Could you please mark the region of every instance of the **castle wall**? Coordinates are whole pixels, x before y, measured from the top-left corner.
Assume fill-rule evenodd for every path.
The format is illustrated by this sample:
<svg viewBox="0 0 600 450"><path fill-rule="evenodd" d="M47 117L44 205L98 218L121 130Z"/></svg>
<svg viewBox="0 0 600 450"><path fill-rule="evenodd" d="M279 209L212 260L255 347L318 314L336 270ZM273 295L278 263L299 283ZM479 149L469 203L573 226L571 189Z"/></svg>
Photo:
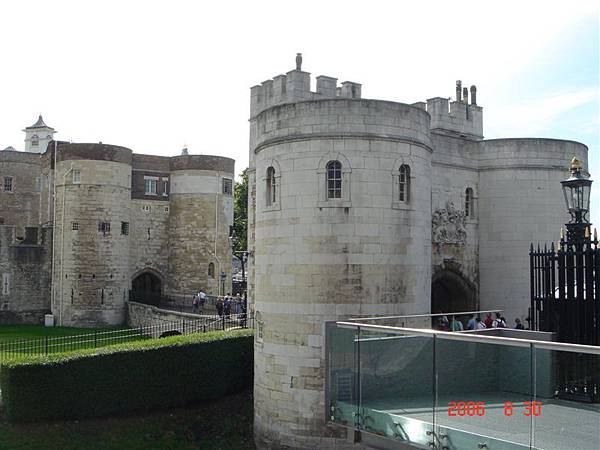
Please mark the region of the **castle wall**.
<svg viewBox="0 0 600 450"><path fill-rule="evenodd" d="M569 221L561 188L560 181L568 178L569 161L576 155L587 169L587 146L569 140L537 139L496 139L482 142L479 156L480 190L479 212L480 230L480 267L481 305L482 309L504 308L507 321L512 325L517 316L523 321L528 315L529 297L529 243L558 242L560 229Z"/></svg>
<svg viewBox="0 0 600 450"><path fill-rule="evenodd" d="M431 155L428 113L415 107L389 102L338 99L305 102L271 107L252 119L250 156L256 169L252 180L250 202L256 201L254 228L249 229L254 252L251 269L255 276L254 299L258 328L255 346L255 438L259 448L329 448L339 444L324 426L324 321L351 316L422 313L429 311L431 267ZM342 198L326 199L325 166L330 159L342 162ZM407 163L411 169L411 198L408 204L397 201L399 166ZM277 179L277 197L275 203L267 204L266 176L268 167L275 167Z"/></svg>
<svg viewBox="0 0 600 450"><path fill-rule="evenodd" d="M97 144L68 144L59 146L56 170L56 215L54 249L55 270L53 279L54 299L52 310L60 325L94 326L111 325L125 323L125 303L130 285L129 266L130 235L123 233L122 222L130 223L131 185L131 150L120 147ZM73 171L80 171L80 183L73 182ZM110 223L110 229L101 229L101 223Z"/></svg>
<svg viewBox="0 0 600 450"><path fill-rule="evenodd" d="M39 222L41 178L40 173L41 162L39 154L35 154L13 151L0 151L0 224L15 225L17 236L24 236L24 227L37 227ZM12 177L12 191L4 191L4 177Z"/></svg>
<svg viewBox="0 0 600 450"><path fill-rule="evenodd" d="M170 201L152 201L132 199L130 211L130 246L129 250L130 270L130 278L134 278L136 274L147 269L154 270L166 277L168 273L168 240L170 216Z"/></svg>
<svg viewBox="0 0 600 450"><path fill-rule="evenodd" d="M52 228L40 228L40 244L24 244L15 242L16 230L14 226L0 225L0 324L29 323L42 323L44 316L50 309L51 251Z"/></svg>
<svg viewBox="0 0 600 450"><path fill-rule="evenodd" d="M228 158L198 155L171 158L171 170L170 207L168 230L168 258L169 276L166 290L175 295L188 295L196 293L201 289L211 294L225 293L231 292L232 257L228 231L233 224L233 207L234 161ZM224 183L230 182L231 192L224 192ZM223 284L220 278L221 271L227 274ZM210 264L214 270L209 274Z"/></svg>
<svg viewBox="0 0 600 450"><path fill-rule="evenodd" d="M468 141L462 138L432 132L431 136L434 149L432 165L432 213L443 209L447 209L450 203L459 211L465 212L465 193L467 188L472 188L474 196L470 217L465 217L464 225L466 233L466 238L464 242L444 242L436 239L436 233L433 233L432 254L432 269L435 274L449 270L460 276L474 288L472 303L464 307L470 310L478 309L479 262L479 242L478 209L479 184L478 161L478 142Z"/></svg>

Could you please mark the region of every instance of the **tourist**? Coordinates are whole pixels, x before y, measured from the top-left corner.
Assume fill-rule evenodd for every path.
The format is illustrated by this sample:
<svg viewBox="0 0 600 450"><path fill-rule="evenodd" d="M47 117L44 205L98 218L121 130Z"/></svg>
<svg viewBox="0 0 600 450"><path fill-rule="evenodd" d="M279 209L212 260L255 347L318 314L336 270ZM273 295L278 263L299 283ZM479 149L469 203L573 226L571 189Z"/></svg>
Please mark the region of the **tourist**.
<svg viewBox="0 0 600 450"><path fill-rule="evenodd" d="M438 328L441 331L449 331L449 322L447 317L445 316L443 316L439 319Z"/></svg>
<svg viewBox="0 0 600 450"><path fill-rule="evenodd" d="M493 320L492 325L493 328L506 328L506 323L505 321L499 312L496 312L496 318Z"/></svg>
<svg viewBox="0 0 600 450"><path fill-rule="evenodd" d="M491 328L493 324L493 320L491 314L492 313L487 313L486 318L483 322L486 328Z"/></svg>
<svg viewBox="0 0 600 450"><path fill-rule="evenodd" d="M477 317L476 320L476 329L479 330L486 329L486 325L485 324L481 319L482 318Z"/></svg>
<svg viewBox="0 0 600 450"><path fill-rule="evenodd" d="M459 319L458 321L453 315L450 327L450 331L464 331L464 328L462 323Z"/></svg>
<svg viewBox="0 0 600 450"><path fill-rule="evenodd" d="M203 309L206 302L206 293L201 289L199 293L199 308L200 312L203 312Z"/></svg>
<svg viewBox="0 0 600 450"><path fill-rule="evenodd" d="M216 306L217 312L219 316L219 317L223 316L224 304L223 298L220 296L218 296L215 306Z"/></svg>
<svg viewBox="0 0 600 450"><path fill-rule="evenodd" d="M224 313L226 317L229 317L231 313L232 300L231 299L229 291L225 297L224 304Z"/></svg>
<svg viewBox="0 0 600 450"><path fill-rule="evenodd" d="M474 313L469 320L467 324L467 330L475 330L477 325L476 317Z"/></svg>
<svg viewBox="0 0 600 450"><path fill-rule="evenodd" d="M194 295L196 296L193 296L192 305L192 313L197 313L198 311L198 296Z"/></svg>
<svg viewBox="0 0 600 450"><path fill-rule="evenodd" d="M234 309L234 314L241 314L242 310L242 303L240 294L238 293L235 298Z"/></svg>
<svg viewBox="0 0 600 450"><path fill-rule="evenodd" d="M515 324L516 324L514 328L516 329L523 330L524 330L524 327L519 318L516 318L515 320Z"/></svg>

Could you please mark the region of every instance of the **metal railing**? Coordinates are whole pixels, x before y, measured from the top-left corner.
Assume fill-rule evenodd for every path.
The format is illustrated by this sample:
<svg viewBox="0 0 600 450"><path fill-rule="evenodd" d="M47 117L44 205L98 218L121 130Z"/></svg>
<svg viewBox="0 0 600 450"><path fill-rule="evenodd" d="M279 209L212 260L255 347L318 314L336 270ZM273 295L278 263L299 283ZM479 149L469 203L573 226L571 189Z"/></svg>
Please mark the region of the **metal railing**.
<svg viewBox="0 0 600 450"><path fill-rule="evenodd" d="M177 335L184 335L244 328L253 328L254 324L253 316L244 314L225 316L207 316L196 319L187 319L155 325L142 326L138 327L107 331L97 331L76 335L51 337L47 336L40 338L0 342L0 361L31 356L46 355L57 353L68 352L77 350L98 348L123 343Z"/></svg>

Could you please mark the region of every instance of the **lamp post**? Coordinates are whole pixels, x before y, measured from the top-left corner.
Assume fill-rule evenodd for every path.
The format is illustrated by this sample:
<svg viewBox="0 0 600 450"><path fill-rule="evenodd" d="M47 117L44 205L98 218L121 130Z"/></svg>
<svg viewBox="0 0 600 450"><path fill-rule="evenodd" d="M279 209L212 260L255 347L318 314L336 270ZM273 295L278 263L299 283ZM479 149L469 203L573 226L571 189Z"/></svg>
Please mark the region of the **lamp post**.
<svg viewBox="0 0 600 450"><path fill-rule="evenodd" d="M567 241L574 243L582 243L586 237L586 230L591 224L588 218L591 186L593 181L589 177L582 173L582 164L575 156L570 163L571 176L568 179L561 181L566 204L569 213L571 217L570 222L566 224L567 230Z"/></svg>
<svg viewBox="0 0 600 450"><path fill-rule="evenodd" d="M236 251L234 250L236 246L239 241L235 233L235 228L231 227L229 239L231 248L234 255L240 255L239 258L241 262L242 272L242 276L243 290L245 294L247 284L246 286L246 281L245 260L250 252L246 251Z"/></svg>

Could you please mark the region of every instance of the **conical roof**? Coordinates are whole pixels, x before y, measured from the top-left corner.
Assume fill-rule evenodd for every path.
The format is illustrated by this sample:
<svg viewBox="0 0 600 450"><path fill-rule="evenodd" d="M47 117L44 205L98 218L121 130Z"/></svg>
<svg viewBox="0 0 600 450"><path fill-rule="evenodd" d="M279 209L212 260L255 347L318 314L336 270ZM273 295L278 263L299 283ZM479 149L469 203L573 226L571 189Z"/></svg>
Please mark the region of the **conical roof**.
<svg viewBox="0 0 600 450"><path fill-rule="evenodd" d="M43 119L41 114L40 114L36 123L29 127L26 128L28 129L43 128L47 128L53 130L55 130L51 127L50 127L44 123Z"/></svg>
<svg viewBox="0 0 600 450"><path fill-rule="evenodd" d="M10 146L6 147L3 151L16 151L16 149L14 148L15 147Z"/></svg>

